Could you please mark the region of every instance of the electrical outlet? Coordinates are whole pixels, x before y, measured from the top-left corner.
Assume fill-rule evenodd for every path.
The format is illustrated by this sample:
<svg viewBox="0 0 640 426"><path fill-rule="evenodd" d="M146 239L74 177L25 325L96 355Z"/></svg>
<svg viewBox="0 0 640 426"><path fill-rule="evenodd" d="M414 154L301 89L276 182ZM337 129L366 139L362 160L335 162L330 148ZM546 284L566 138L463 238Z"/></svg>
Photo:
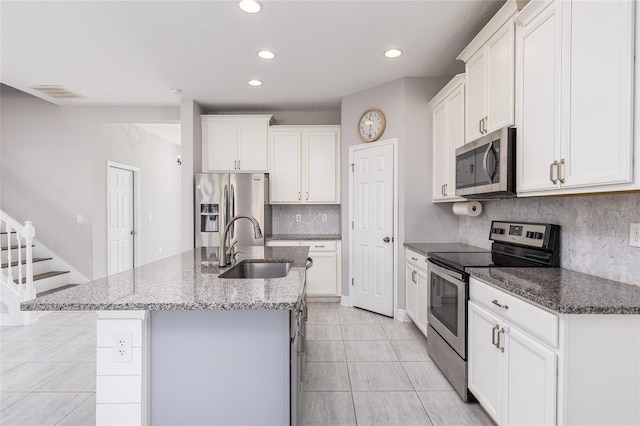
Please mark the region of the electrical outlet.
<svg viewBox="0 0 640 426"><path fill-rule="evenodd" d="M322 222L326 222L327 220L327 214L322 214L321 216L321 220Z"/></svg>
<svg viewBox="0 0 640 426"><path fill-rule="evenodd" d="M161 253L162 253L162 247L158 247L158 252Z"/></svg>
<svg viewBox="0 0 640 426"><path fill-rule="evenodd" d="M640 223L630 223L630 235L629 246L634 247L640 247Z"/></svg>
<svg viewBox="0 0 640 426"><path fill-rule="evenodd" d="M114 362L132 362L132 333L121 332L113 333L113 350L112 354Z"/></svg>
<svg viewBox="0 0 640 426"><path fill-rule="evenodd" d="M76 223L78 224L82 224L83 222L83 215L77 215L76 218Z"/></svg>
<svg viewBox="0 0 640 426"><path fill-rule="evenodd" d="M301 222L301 214L296 214L296 222Z"/></svg>

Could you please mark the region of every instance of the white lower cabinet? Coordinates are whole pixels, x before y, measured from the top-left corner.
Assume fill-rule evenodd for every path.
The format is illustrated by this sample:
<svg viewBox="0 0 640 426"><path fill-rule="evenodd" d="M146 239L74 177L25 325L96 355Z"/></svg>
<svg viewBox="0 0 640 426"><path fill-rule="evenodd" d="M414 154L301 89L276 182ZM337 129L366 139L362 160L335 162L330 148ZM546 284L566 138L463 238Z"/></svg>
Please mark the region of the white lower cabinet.
<svg viewBox="0 0 640 426"><path fill-rule="evenodd" d="M557 373L556 350L541 341L528 332L528 324L520 325L521 321L537 317L528 310L532 307L538 310L541 317L554 315L514 298L509 298L508 303L487 292L474 292L474 288L486 285L472 279L470 286L471 299L469 303L468 334L468 387L489 415L500 425L556 425L556 407ZM497 303L504 307L495 308L505 312L504 316L493 311ZM520 309L520 303L526 310Z"/></svg>
<svg viewBox="0 0 640 426"><path fill-rule="evenodd" d="M338 285L340 273L340 241L328 241L324 240L312 241L305 240L301 241L297 240L277 240L275 241L267 241L266 246L309 246L309 256L313 261L313 266L306 271L307 289L307 295L316 296L340 296L340 289Z"/></svg>
<svg viewBox="0 0 640 426"><path fill-rule="evenodd" d="M428 322L427 316L429 301L429 285L426 258L422 255L407 249L406 252L406 272L405 276L406 292L406 311L408 315L420 330L426 335Z"/></svg>

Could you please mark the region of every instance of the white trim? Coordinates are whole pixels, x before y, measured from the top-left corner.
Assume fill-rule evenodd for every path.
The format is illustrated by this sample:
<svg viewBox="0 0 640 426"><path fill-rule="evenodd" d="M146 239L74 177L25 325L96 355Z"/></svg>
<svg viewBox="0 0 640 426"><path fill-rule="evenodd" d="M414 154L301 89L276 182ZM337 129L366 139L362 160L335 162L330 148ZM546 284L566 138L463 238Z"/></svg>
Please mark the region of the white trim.
<svg viewBox="0 0 640 426"><path fill-rule="evenodd" d="M393 312L396 313L398 308L398 269L399 247L399 174L398 142L397 138L382 140L369 145L365 143L349 146L349 165L353 164L354 151L387 145L392 145L394 157L393 162L394 171L393 175L394 179L393 188L394 188L393 205L393 285L394 289L393 294ZM353 306L351 303L351 293L354 268L353 261L354 248L353 233L351 227L351 222L353 222L353 172L349 171L349 212L348 216L349 242L349 277L348 288L349 306Z"/></svg>
<svg viewBox="0 0 640 426"><path fill-rule="evenodd" d="M402 309L397 309L396 314L396 318L398 321L405 322L413 322L407 313L406 310Z"/></svg>
<svg viewBox="0 0 640 426"><path fill-rule="evenodd" d="M107 248L107 255L105 260L108 264L108 257L109 249L108 244L109 240L108 235L108 227L109 201L108 197L109 177L109 168L112 167L132 171L134 180L134 192L133 196L134 200L133 205L134 213L134 228L135 232L134 237L134 251L133 266L134 268L140 265L141 253L141 242L142 236L141 231L142 227L140 222L141 218L140 211L140 184L141 180L140 173L140 169L141 168L111 161L107 161L106 176L107 174L107 210L106 215L107 221L105 229ZM109 273L109 269L107 263L106 268L107 276Z"/></svg>
<svg viewBox="0 0 640 426"><path fill-rule="evenodd" d="M342 295L341 297L340 304L343 306L349 307L353 307L352 303L351 302L351 297L347 295Z"/></svg>

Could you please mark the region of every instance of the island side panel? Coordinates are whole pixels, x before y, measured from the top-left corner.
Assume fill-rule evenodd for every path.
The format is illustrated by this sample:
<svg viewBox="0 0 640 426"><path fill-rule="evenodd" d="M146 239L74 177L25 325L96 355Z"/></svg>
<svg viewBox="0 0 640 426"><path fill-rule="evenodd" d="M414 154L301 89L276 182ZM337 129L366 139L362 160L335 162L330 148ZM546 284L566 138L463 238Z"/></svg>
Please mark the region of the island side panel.
<svg viewBox="0 0 640 426"><path fill-rule="evenodd" d="M289 423L289 310L273 310L269 311L153 311L151 317L151 423L155 425L195 424L218 425L241 424L280 425Z"/></svg>

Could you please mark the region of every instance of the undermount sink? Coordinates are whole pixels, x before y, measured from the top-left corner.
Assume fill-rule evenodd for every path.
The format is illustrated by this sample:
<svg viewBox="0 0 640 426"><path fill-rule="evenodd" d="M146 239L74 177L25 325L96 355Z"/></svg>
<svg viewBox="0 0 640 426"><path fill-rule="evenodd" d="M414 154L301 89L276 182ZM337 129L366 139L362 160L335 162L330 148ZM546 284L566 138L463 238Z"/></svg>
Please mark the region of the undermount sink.
<svg viewBox="0 0 640 426"><path fill-rule="evenodd" d="M288 261L276 261L254 260L243 260L223 273L219 275L219 278L253 279L264 278L278 278L285 277L288 273L292 263Z"/></svg>

